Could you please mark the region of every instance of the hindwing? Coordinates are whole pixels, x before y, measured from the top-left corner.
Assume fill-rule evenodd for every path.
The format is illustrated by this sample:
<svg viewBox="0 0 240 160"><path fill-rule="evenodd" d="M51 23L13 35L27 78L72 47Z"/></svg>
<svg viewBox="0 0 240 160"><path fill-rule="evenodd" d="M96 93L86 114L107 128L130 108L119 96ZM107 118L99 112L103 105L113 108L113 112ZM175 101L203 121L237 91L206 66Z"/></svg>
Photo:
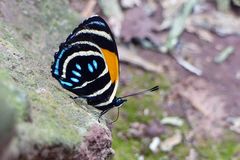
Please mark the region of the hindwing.
<svg viewBox="0 0 240 160"><path fill-rule="evenodd" d="M111 107L113 100L115 96L118 85L119 77L119 61L117 49L115 41L112 33L106 22L102 18L98 16L94 16L84 21L76 28L73 31L68 37L64 43L59 46L59 51L55 54L54 58L54 62L52 66L52 76L57 79L62 86L66 89L74 93L80 97L86 98L88 103L102 110L106 110L106 107Z"/></svg>

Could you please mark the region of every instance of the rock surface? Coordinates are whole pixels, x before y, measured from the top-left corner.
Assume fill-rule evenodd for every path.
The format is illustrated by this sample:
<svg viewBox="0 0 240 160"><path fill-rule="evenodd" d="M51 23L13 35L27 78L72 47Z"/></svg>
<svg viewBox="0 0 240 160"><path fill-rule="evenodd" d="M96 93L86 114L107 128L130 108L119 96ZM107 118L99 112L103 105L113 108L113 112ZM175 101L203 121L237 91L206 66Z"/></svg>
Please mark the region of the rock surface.
<svg viewBox="0 0 240 160"><path fill-rule="evenodd" d="M2 0L0 3L0 96L1 103L0 114L0 159L29 159L33 160L52 159L108 159L112 157L114 152L111 146L112 137L110 132L103 119L101 123L97 123L98 113L93 107L89 106L82 102L74 102L69 96L70 93L61 88L57 81L51 77L51 63L55 51L57 51L59 45L80 21L80 16L69 8L66 0L53 1L49 0L43 1L32 1ZM5 116L4 121L1 120Z"/></svg>

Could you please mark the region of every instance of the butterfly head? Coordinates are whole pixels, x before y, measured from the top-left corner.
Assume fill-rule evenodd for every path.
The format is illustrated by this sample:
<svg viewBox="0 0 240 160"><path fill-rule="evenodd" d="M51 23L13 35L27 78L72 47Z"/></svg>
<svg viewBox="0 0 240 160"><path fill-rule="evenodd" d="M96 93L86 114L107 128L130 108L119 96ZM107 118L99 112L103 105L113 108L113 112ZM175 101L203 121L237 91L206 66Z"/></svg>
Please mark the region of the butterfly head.
<svg viewBox="0 0 240 160"><path fill-rule="evenodd" d="M126 99L124 99L120 97L115 97L113 101L113 105L116 107L121 107L123 104L124 103L128 100Z"/></svg>
<svg viewBox="0 0 240 160"><path fill-rule="evenodd" d="M150 92L151 92L155 91L159 89L159 86L155 86L155 87L149 89L134 93L124 96L120 97L115 97L112 103L114 105L112 106L119 107L128 100L125 98L130 97L140 95Z"/></svg>

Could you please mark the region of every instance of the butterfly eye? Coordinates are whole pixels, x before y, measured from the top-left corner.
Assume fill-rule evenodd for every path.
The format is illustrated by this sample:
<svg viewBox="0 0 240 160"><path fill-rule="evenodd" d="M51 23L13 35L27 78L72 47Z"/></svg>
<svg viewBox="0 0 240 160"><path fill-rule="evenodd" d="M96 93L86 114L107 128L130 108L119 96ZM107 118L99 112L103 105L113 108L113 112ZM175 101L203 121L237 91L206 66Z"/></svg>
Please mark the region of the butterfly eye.
<svg viewBox="0 0 240 160"><path fill-rule="evenodd" d="M122 105L123 103L127 101L126 99L118 98L116 98L114 104L114 106L118 107Z"/></svg>

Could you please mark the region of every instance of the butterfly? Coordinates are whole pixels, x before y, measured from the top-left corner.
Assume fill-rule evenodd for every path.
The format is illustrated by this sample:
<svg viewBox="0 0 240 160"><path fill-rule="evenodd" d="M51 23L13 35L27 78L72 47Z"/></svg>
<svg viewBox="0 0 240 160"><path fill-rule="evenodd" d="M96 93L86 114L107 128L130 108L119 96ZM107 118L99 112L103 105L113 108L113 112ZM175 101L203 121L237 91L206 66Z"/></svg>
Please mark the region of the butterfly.
<svg viewBox="0 0 240 160"><path fill-rule="evenodd" d="M67 38L59 47L59 51L54 54L54 61L51 67L52 69L52 76L60 83L62 87L77 95L78 97L86 99L88 104L102 111L101 112L99 118L114 107L120 107L123 103L127 101L126 97L144 93L142 92L158 90L158 86L152 88L147 90L122 97L115 97L119 83L120 69L118 52L115 40L113 34L104 19L99 16L92 16L79 24Z"/></svg>

